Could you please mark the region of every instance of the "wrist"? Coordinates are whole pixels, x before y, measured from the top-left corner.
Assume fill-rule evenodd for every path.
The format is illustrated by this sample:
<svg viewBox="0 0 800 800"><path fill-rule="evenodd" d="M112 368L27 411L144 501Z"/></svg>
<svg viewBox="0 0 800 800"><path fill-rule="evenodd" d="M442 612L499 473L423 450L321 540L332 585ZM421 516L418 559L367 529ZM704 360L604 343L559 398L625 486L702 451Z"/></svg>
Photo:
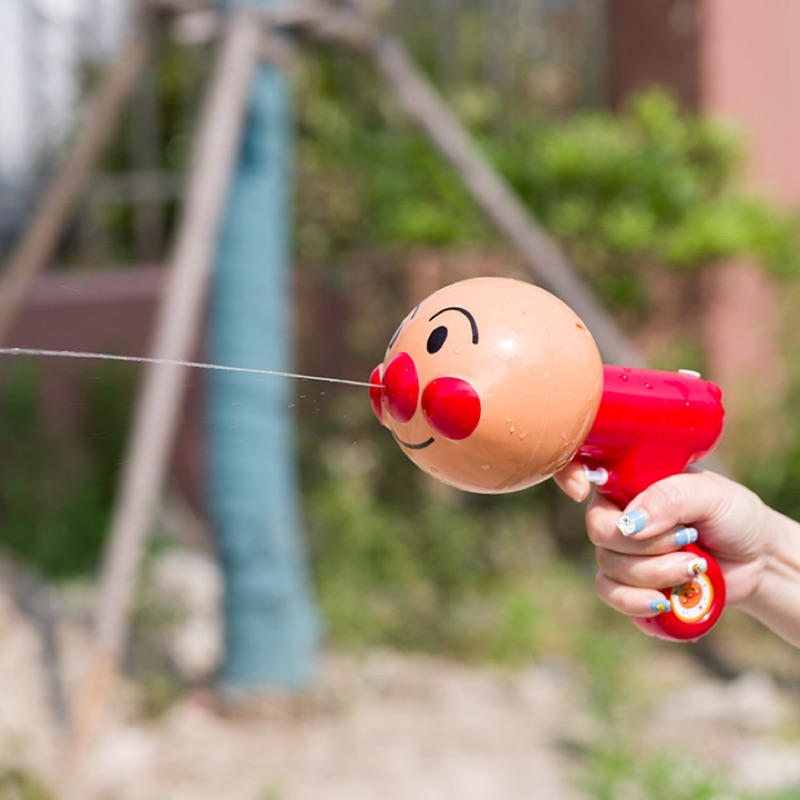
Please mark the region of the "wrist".
<svg viewBox="0 0 800 800"><path fill-rule="evenodd" d="M743 611L756 619L782 637L800 647L800 604L797 599L800 582L800 524L764 505L762 541L764 545L759 556L748 565L754 570L751 591L736 605Z"/></svg>

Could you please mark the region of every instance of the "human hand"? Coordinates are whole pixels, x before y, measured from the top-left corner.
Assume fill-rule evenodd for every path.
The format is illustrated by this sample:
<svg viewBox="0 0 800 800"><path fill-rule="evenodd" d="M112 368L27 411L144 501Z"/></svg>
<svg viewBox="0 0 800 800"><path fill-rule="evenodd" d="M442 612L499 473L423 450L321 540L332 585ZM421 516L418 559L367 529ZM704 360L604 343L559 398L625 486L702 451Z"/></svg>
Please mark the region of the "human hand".
<svg viewBox="0 0 800 800"><path fill-rule="evenodd" d="M597 492L586 512L587 533L595 548L599 568L596 583L600 597L619 612L638 617L653 616L663 609L664 595L657 589L683 583L706 567L694 554L678 551L699 536L701 547L717 560L725 576L730 604L741 604L756 592L770 545L768 519L770 511L754 493L739 484L711 472L693 471L665 479L648 488L622 510ZM581 500L588 494L590 485L580 464L575 462L556 476L557 483L572 499ZM626 536L618 526L624 510L627 521L633 519L639 529Z"/></svg>
<svg viewBox="0 0 800 800"><path fill-rule="evenodd" d="M586 512L587 533L595 547L599 569L596 581L598 594L612 608L632 616L652 616L663 610L663 596L657 589L679 584L705 570L705 563L694 554L680 551L681 547L699 538L701 547L716 559L725 577L729 605L742 604L757 591L770 547L769 511L758 496L738 483L711 472L690 471L656 483L636 497L624 510L626 526L621 524L622 514L619 508L597 492Z"/></svg>

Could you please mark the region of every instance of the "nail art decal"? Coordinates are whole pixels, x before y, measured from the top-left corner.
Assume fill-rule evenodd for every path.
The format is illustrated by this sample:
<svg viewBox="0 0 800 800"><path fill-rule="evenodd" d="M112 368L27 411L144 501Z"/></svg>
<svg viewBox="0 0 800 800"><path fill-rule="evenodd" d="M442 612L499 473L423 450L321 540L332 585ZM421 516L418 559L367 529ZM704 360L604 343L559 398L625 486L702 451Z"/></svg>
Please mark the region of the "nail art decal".
<svg viewBox="0 0 800 800"><path fill-rule="evenodd" d="M683 546L694 543L698 540L698 533L697 529L693 527L683 526L675 533L675 541L678 546Z"/></svg>
<svg viewBox="0 0 800 800"><path fill-rule="evenodd" d="M645 527L647 520L646 514L638 510L633 510L619 517L616 523L617 527L624 536L631 536L641 532Z"/></svg>
<svg viewBox="0 0 800 800"><path fill-rule="evenodd" d="M706 573L709 564L705 558L696 558L687 564L687 574L691 577Z"/></svg>
<svg viewBox="0 0 800 800"><path fill-rule="evenodd" d="M655 600L650 602L649 606L650 610L660 613L664 613L671 610L671 604L669 600L665 598L661 598L660 600Z"/></svg>

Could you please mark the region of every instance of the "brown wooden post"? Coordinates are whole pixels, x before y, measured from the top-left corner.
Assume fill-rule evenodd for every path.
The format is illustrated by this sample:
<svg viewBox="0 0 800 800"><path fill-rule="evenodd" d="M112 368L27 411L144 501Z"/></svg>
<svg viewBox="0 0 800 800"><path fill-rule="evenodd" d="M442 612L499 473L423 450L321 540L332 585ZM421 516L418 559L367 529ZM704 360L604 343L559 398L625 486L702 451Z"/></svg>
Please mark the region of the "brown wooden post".
<svg viewBox="0 0 800 800"><path fill-rule="evenodd" d="M152 35L144 26L128 42L112 66L101 86L92 106L58 172L47 190L37 211L18 244L10 256L0 280L0 342L4 342L37 274L45 267L52 256L99 157L116 129L122 109L148 60L152 49Z"/></svg>
<svg viewBox="0 0 800 800"><path fill-rule="evenodd" d="M95 734L111 696L127 638L141 560L160 491L185 385L185 369L156 363L148 368L140 395L113 513L98 595L94 650L75 711L68 768L69 789L77 800L79 796L81 759ZM261 27L246 8L233 11L221 42L217 66L198 127L182 220L178 232L150 356L171 359L189 359L199 327L220 222L226 203L228 187L243 128L247 98L261 39Z"/></svg>

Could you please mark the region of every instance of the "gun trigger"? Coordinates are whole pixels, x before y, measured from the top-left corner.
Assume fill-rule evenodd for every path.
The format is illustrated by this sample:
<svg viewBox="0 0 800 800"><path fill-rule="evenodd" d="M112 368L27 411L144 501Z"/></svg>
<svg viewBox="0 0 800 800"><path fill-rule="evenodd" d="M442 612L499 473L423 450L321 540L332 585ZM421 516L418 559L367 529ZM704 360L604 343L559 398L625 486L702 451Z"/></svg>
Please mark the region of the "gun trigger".
<svg viewBox="0 0 800 800"><path fill-rule="evenodd" d="M590 469L584 465L584 471L589 482L597 486L603 486L608 482L609 474L605 468L601 467L594 469Z"/></svg>

